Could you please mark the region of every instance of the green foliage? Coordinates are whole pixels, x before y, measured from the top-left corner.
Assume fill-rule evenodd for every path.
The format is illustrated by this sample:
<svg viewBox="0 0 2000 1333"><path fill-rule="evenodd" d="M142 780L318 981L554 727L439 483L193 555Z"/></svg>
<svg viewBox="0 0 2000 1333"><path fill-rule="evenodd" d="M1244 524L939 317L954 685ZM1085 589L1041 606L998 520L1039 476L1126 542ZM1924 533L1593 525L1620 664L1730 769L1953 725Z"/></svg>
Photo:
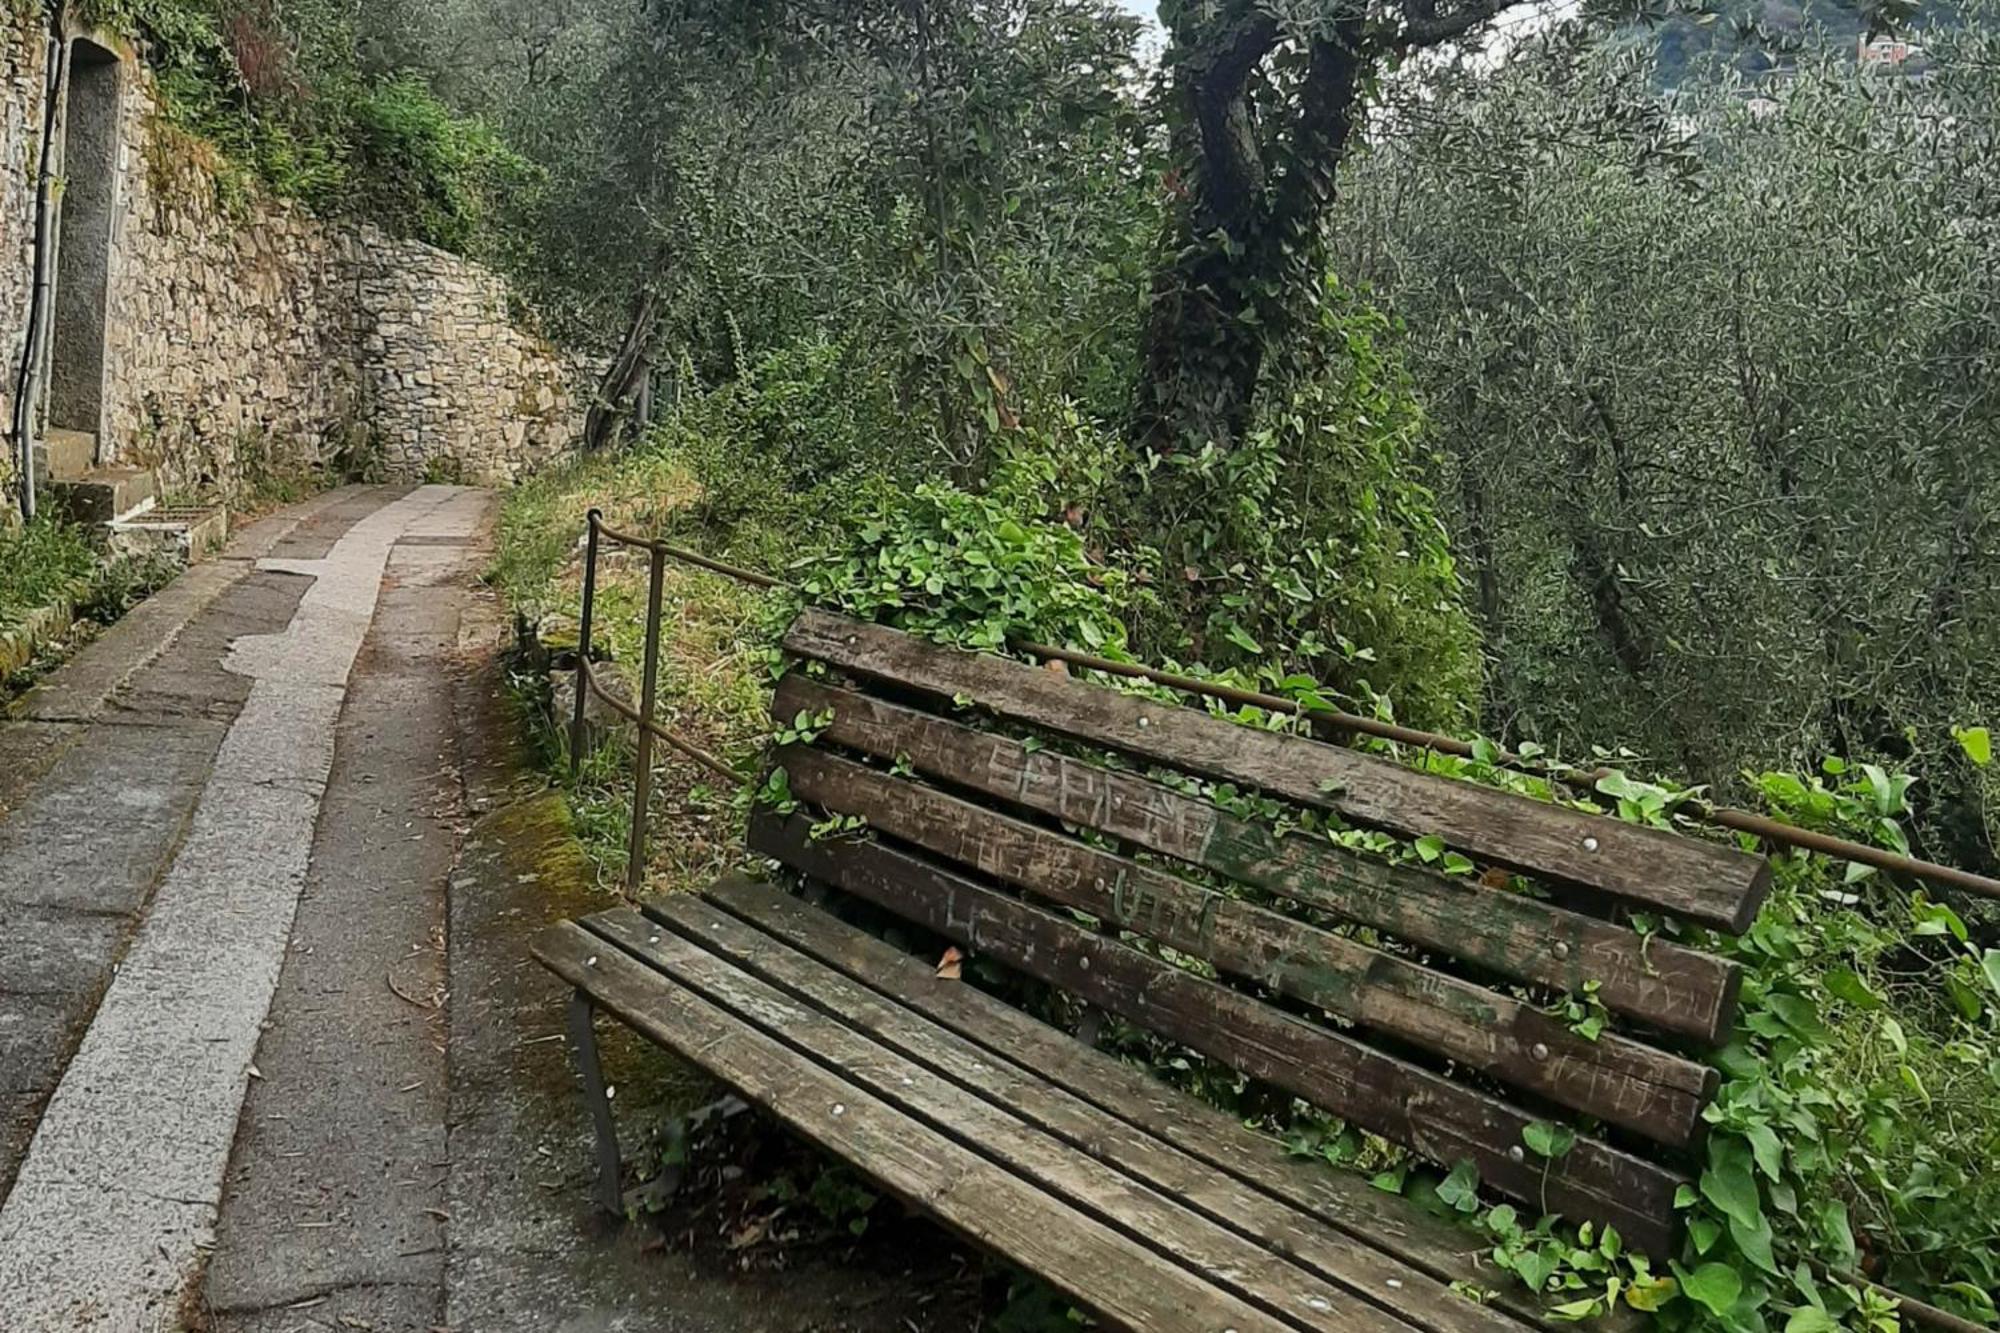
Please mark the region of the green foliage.
<svg viewBox="0 0 2000 1333"><path fill-rule="evenodd" d="M135 606L174 579L183 568L179 560L160 551L145 554L114 557L104 563L96 572L87 592L76 605L79 616L106 625L113 623Z"/></svg>
<svg viewBox="0 0 2000 1333"><path fill-rule="evenodd" d="M1271 392L1246 437L1235 448L1151 456L1144 477L1150 494L1132 517L1163 520L1166 535L1158 578L1179 613L1168 633L1189 632L1198 655L1216 667L1270 665L1322 680L1335 689L1420 725L1454 728L1466 722L1476 704L1480 672L1479 648L1434 496L1423 482L1426 423L1393 346L1396 331L1386 317L1328 280L1313 352L1296 358L1303 368L1286 392ZM1156 656L1180 647L1158 634L1144 644Z"/></svg>
<svg viewBox="0 0 2000 1333"><path fill-rule="evenodd" d="M453 114L418 77L403 75L358 91L349 105L358 166L359 203L377 215L394 219L415 235L435 245L462 253L476 253L486 246L496 201L533 183L534 171L481 122Z"/></svg>
<svg viewBox="0 0 2000 1333"><path fill-rule="evenodd" d="M1665 1272L1620 1249L1615 1232L1542 1217L1529 1224L1508 1204L1476 1215L1499 1266L1554 1302L1558 1318L1587 1318L1621 1304L1660 1315L1669 1327L1753 1333L1775 1328L1883 1333L1898 1327L1883 1296L1855 1279L1858 1272L1982 1322L1996 1316L1991 1294L2000 1278L1986 1223L2000 1203L2000 1182L1988 1168L2000 1139L2000 957L1953 908L1840 861L1795 852L1776 857L1777 886L1753 927L1738 939L1667 927L1743 965L1744 977L1736 1032L1715 1059L1723 1072L1697 1183L1681 1193L1686 1239ZM1775 815L1793 823L1896 850L1906 847L1908 776L1829 759L1820 775L1760 774L1753 779ZM1523 1133L1527 1150L1551 1162L1570 1150L1575 1134L1564 1126L1540 1122ZM1436 1190L1458 1212L1467 1209L1461 1169ZM1636 822L1659 823L1646 804L1621 796L1617 815ZM1650 788L1617 775L1620 790Z"/></svg>
<svg viewBox="0 0 2000 1333"><path fill-rule="evenodd" d="M0 524L0 630L12 627L24 615L64 598L75 598L85 590L98 571L97 556L80 527L45 517L11 529Z"/></svg>
<svg viewBox="0 0 2000 1333"><path fill-rule="evenodd" d="M782 567L804 550L819 548L836 539L835 531L868 474L899 473L901 461L890 442L873 445L863 423L889 417L878 387L836 341L812 338L740 363L735 374L710 388L696 382L692 365L684 365L680 399L643 444L644 451L685 465L700 486L691 504L676 514L677 525L700 536L707 548L765 568Z"/></svg>
<svg viewBox="0 0 2000 1333"><path fill-rule="evenodd" d="M1436 68L1385 92L1384 130L1345 180L1335 233L1343 271L1406 323L1403 350L1443 457L1437 488L1486 638L1488 731L1567 747L1626 745L1735 798L1744 766L1798 768L1831 751L1923 773L1937 794L1913 833L1934 859L1995 865L1973 772L1948 730L2000 708L1989 625L2000 612L1992 517L2000 508L2000 450L1995 450L1996 288L1964 278L1996 267L1996 11L1975 2L1957 30L1927 32L1928 72L1921 80L1855 69L1850 45L1803 40L1783 79L1724 78L1661 93L1646 41L1557 25L1493 69Z"/></svg>
<svg viewBox="0 0 2000 1333"><path fill-rule="evenodd" d="M531 183L531 169L480 123L451 112L415 75L366 75L358 65L353 19L347 9L310 0L96 0L87 10L89 20L138 41L156 77L162 114L168 124L213 146L221 156L207 164L223 203L240 205L256 187L330 211L358 210L388 226L442 247L472 254L495 247L491 216L495 198ZM188 146L169 140L157 152L188 155Z"/></svg>
<svg viewBox="0 0 2000 1333"><path fill-rule="evenodd" d="M1021 516L1000 500L939 483L881 496L864 512L845 547L806 562L798 571L798 584L807 598L863 619L876 620L943 642L976 649L1004 650L1010 636L1077 648L1116 658L1126 655L1122 610L1132 586L1124 572L1091 563L1079 536L1068 526Z"/></svg>

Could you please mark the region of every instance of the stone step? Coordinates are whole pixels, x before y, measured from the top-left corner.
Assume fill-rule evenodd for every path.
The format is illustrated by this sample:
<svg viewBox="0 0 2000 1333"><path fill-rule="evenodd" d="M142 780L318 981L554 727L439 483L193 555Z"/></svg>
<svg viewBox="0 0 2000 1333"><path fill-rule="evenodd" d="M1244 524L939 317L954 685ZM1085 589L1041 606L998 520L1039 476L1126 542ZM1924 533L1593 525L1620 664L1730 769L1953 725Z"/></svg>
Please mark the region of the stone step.
<svg viewBox="0 0 2000 1333"><path fill-rule="evenodd" d="M82 477L96 465L97 437L87 432L63 429L50 429L35 447L33 458L37 483L41 486L73 481Z"/></svg>
<svg viewBox="0 0 2000 1333"><path fill-rule="evenodd" d="M163 554L189 564L201 562L222 549L228 537L228 515L222 506L204 507L154 507L132 517L112 522L107 527L112 551L127 555Z"/></svg>
<svg viewBox="0 0 2000 1333"><path fill-rule="evenodd" d="M73 521L85 524L102 524L129 517L154 503L156 496L155 477L149 469L106 467L90 469L73 480L52 482L50 487L52 506L62 511Z"/></svg>

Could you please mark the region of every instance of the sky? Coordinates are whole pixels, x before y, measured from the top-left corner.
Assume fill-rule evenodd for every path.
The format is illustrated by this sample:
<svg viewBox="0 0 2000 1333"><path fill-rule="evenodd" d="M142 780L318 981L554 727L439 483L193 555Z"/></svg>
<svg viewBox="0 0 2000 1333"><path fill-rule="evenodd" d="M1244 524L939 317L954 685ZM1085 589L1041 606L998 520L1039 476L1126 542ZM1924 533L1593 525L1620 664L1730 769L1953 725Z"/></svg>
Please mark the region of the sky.
<svg viewBox="0 0 2000 1333"><path fill-rule="evenodd" d="M1151 20L1156 18L1157 10L1157 0L1118 0L1119 5L1127 11L1146 19Z"/></svg>

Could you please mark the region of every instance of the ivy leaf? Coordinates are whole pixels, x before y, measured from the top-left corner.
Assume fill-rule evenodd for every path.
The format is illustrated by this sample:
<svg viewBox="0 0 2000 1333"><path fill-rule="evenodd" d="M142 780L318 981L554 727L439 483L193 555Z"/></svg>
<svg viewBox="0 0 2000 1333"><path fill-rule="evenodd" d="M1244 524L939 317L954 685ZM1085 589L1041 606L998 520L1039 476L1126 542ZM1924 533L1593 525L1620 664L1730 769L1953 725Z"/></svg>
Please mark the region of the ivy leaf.
<svg viewBox="0 0 2000 1333"><path fill-rule="evenodd" d="M1513 1255L1513 1270L1531 1290L1539 1293L1544 1290L1549 1279L1559 1266L1559 1260L1553 1253L1536 1250Z"/></svg>
<svg viewBox="0 0 2000 1333"><path fill-rule="evenodd" d="M1577 1322L1591 1317L1599 1313L1601 1308L1598 1300L1593 1297L1568 1302L1552 1306L1545 1312L1551 1319L1563 1322Z"/></svg>
<svg viewBox="0 0 2000 1333"><path fill-rule="evenodd" d="M1261 656L1264 650L1261 644L1239 625L1231 623L1225 632L1225 637L1234 645L1246 653L1256 656Z"/></svg>
<svg viewBox="0 0 2000 1333"><path fill-rule="evenodd" d="M1445 844L1442 838L1435 835L1426 835L1415 840L1413 845L1419 857L1426 863L1436 862L1445 852Z"/></svg>
<svg viewBox="0 0 2000 1333"><path fill-rule="evenodd" d="M1988 949L1984 952L1981 962L1981 968L1990 985L1996 993L2000 993L2000 949Z"/></svg>
<svg viewBox="0 0 2000 1333"><path fill-rule="evenodd" d="M1775 993L1766 997L1766 1006L1789 1027L1800 1035L1813 1039L1823 1038L1826 1034L1818 1016L1817 1007L1804 997L1783 993Z"/></svg>
<svg viewBox="0 0 2000 1333"><path fill-rule="evenodd" d="M1760 1212L1752 1223L1746 1223L1732 1216L1729 1223L1731 1237L1743 1255L1760 1270L1775 1275L1778 1271L1772 1247L1773 1237L1769 1221Z"/></svg>
<svg viewBox="0 0 2000 1333"><path fill-rule="evenodd" d="M1857 1248L1852 1233L1845 1204L1838 1200L1830 1200L1822 1207L1819 1214L1819 1228L1822 1240L1831 1252L1835 1266L1844 1269L1852 1268L1857 1259Z"/></svg>
<svg viewBox="0 0 2000 1333"><path fill-rule="evenodd" d="M1469 1214L1477 1211L1479 1203L1477 1190L1479 1179L1476 1169L1470 1161L1460 1161L1437 1187L1438 1198L1460 1213Z"/></svg>
<svg viewBox="0 0 2000 1333"><path fill-rule="evenodd" d="M1683 1293L1718 1316L1726 1316L1734 1307L1742 1292L1741 1278L1733 1268L1723 1263L1705 1263L1681 1279L1681 1288Z"/></svg>
<svg viewBox="0 0 2000 1333"><path fill-rule="evenodd" d="M1795 1309L1785 1324L1784 1333L1841 1333L1841 1325L1825 1311L1809 1305Z"/></svg>
<svg viewBox="0 0 2000 1333"><path fill-rule="evenodd" d="M1769 1179L1775 1182L1782 1177L1783 1151L1777 1136L1768 1124L1758 1123L1749 1127L1745 1132L1745 1137L1749 1140L1757 1165Z"/></svg>
<svg viewBox="0 0 2000 1333"><path fill-rule="evenodd" d="M1715 1162L1701 1177L1700 1186L1703 1196L1727 1217L1748 1226L1754 1226L1761 1217L1761 1201L1757 1185L1746 1164L1736 1159Z"/></svg>
<svg viewBox="0 0 2000 1333"><path fill-rule="evenodd" d="M1983 768L1989 765L1992 759L1991 733L1985 725L1965 728L1953 727L1952 734L1969 760L1975 765Z"/></svg>
<svg viewBox="0 0 2000 1333"><path fill-rule="evenodd" d="M1884 1015L1881 1020L1881 1030L1885 1038L1899 1057L1906 1055L1908 1050L1907 1037L1900 1023L1891 1016Z"/></svg>
<svg viewBox="0 0 2000 1333"><path fill-rule="evenodd" d="M1546 1122L1533 1122L1522 1129L1522 1139L1527 1147L1541 1157L1553 1160L1560 1159L1570 1151L1575 1141L1575 1132L1570 1128Z"/></svg>
<svg viewBox="0 0 2000 1333"><path fill-rule="evenodd" d="M1823 987L1837 997L1865 1010L1877 1010L1883 1006L1884 1000L1869 988L1859 975L1851 969L1842 967L1828 973L1822 980Z"/></svg>
<svg viewBox="0 0 2000 1333"><path fill-rule="evenodd" d="M1625 1300L1628 1305L1640 1311L1655 1312L1679 1293L1679 1284L1674 1278L1664 1275L1636 1278L1625 1292Z"/></svg>

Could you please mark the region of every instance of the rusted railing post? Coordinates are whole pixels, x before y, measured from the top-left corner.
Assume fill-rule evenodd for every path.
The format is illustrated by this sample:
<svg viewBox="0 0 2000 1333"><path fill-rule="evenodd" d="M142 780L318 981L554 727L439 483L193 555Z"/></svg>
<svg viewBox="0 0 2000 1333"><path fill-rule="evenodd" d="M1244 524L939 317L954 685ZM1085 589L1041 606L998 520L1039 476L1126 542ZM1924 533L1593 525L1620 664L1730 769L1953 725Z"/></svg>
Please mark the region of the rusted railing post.
<svg viewBox="0 0 2000 1333"><path fill-rule="evenodd" d="M640 723L636 729L635 788L628 852L627 888L634 896L642 889L645 870L645 827L650 795L652 759L652 726L656 701L665 558L663 551L655 547L650 550L649 588L644 651L642 695L639 710Z"/></svg>
<svg viewBox="0 0 2000 1333"><path fill-rule="evenodd" d="M586 706L590 686L587 673L591 644L600 511L593 507L587 515L586 559L583 583L578 642L576 646L577 665L572 716L570 724L570 769L573 782L580 778L585 734Z"/></svg>

